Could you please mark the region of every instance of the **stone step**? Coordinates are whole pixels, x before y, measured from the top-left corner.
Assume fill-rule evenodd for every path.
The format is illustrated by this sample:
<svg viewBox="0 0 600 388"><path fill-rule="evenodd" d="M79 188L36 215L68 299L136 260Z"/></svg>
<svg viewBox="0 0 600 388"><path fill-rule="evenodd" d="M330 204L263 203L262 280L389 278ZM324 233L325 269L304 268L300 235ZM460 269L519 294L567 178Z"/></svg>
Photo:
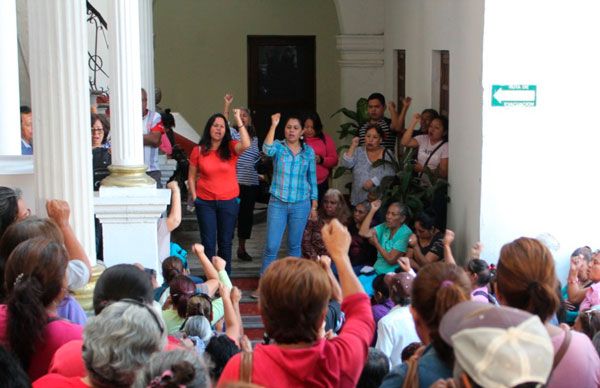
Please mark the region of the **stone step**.
<svg viewBox="0 0 600 388"><path fill-rule="evenodd" d="M177 228L183 231L198 231L199 229L197 220L196 215L194 210L190 211L184 206L182 210L182 220L180 226ZM266 222L267 206L263 204L256 204L254 209L253 220L254 226Z"/></svg>

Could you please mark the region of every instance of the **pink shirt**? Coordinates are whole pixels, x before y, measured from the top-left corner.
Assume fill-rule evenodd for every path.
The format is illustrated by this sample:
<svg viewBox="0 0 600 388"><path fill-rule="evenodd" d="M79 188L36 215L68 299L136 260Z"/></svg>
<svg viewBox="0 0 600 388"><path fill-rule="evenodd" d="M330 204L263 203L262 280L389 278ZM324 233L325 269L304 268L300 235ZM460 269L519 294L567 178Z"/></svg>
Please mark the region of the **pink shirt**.
<svg viewBox="0 0 600 388"><path fill-rule="evenodd" d="M327 179L332 168L336 166L338 162L338 155L335 143L329 135L324 134L324 141L318 137L306 138L306 143L314 150L315 154L322 158L322 162L316 164L317 183L321 184Z"/></svg>
<svg viewBox="0 0 600 388"><path fill-rule="evenodd" d="M338 336L332 340L319 340L311 347L299 349L288 349L273 345L257 345L253 354L253 360L252 383L267 387L354 387L358 381L366 360L369 345L374 333L374 323L370 309L370 304L368 296L362 292L346 297L342 304L342 309L346 315L346 322ZM240 353L231 358L225 367L219 381L218 386L223 386L225 382L239 380L240 364Z"/></svg>
<svg viewBox="0 0 600 388"><path fill-rule="evenodd" d="M600 386L600 359L597 352L589 339L586 335L575 331L571 331L572 338L568 348L562 359L553 372L546 388L581 387L587 387L591 388ZM559 350L565 336L564 330L561 333L551 338L555 353Z"/></svg>
<svg viewBox="0 0 600 388"><path fill-rule="evenodd" d="M596 305L600 305L600 282L591 285L586 292L585 298L580 305L579 311L583 311L587 310Z"/></svg>
<svg viewBox="0 0 600 388"><path fill-rule="evenodd" d="M489 294L489 291L487 286L483 286L473 290L471 294L471 300L474 301L484 303L489 303L489 301L486 295L475 295L476 292L481 291L487 293L485 294Z"/></svg>
<svg viewBox="0 0 600 388"><path fill-rule="evenodd" d="M28 374L32 381L46 374L51 360L56 350L64 344L75 339L81 339L83 330L82 326L70 322L70 321L59 319L51 322L46 326L43 332L43 336L44 342L36 345L36 348L30 362ZM9 348L9 344L7 334L7 305L3 304L0 307L0 344Z"/></svg>

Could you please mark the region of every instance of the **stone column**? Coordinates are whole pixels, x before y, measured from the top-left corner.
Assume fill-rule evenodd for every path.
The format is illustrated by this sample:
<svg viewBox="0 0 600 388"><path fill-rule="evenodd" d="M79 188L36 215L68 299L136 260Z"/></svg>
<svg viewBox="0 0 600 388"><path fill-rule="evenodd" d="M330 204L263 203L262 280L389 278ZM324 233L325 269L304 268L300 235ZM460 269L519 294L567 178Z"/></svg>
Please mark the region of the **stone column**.
<svg viewBox="0 0 600 388"><path fill-rule="evenodd" d="M123 263L141 263L144 267L155 269L160 276L160 263L158 255L157 220L170 201L170 190L157 190L155 181L146 174L143 152L143 133L141 103L139 3L137 0L111 0L109 4L108 21L110 60L110 100L113 166L108 167L112 174L103 181L95 201L96 214L103 226L104 261L107 266ZM148 96L154 93L149 91Z"/></svg>
<svg viewBox="0 0 600 388"><path fill-rule="evenodd" d="M139 0L140 30L140 49L141 71L141 86L147 91L148 95L147 105L149 110L155 110L155 91L154 68L154 52L153 17L152 0Z"/></svg>
<svg viewBox="0 0 600 388"><path fill-rule="evenodd" d="M143 143L143 129L141 105L140 53L139 24L139 5L137 0L111 0L108 4L108 14L109 60L111 72L109 81L112 143L112 164L109 168L111 175L102 181L102 186L133 187L150 187L155 185L154 180L145 174L147 168L144 164Z"/></svg>
<svg viewBox="0 0 600 388"><path fill-rule="evenodd" d="M0 62L0 137L0 155L21 155L20 134L19 93L19 80L18 61L17 38L17 25L16 4L15 0L8 0L3 2L3 21L0 25L0 52L3 58Z"/></svg>
<svg viewBox="0 0 600 388"><path fill-rule="evenodd" d="M31 94L33 118L35 184L38 213L43 213L46 200L51 198L64 199L70 203L72 228L94 264L95 261L95 241L93 215L90 107L88 86L87 53L87 35L85 2L73 0L28 0L30 51Z"/></svg>

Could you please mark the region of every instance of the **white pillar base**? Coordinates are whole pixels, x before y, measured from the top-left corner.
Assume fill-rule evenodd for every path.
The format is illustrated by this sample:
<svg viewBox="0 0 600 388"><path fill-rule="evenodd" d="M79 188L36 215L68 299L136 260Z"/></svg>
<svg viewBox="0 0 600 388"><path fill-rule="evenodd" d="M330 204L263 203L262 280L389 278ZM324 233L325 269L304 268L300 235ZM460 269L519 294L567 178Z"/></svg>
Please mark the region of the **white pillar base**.
<svg viewBox="0 0 600 388"><path fill-rule="evenodd" d="M102 225L103 230L104 260L106 267L124 263L130 264L139 263L156 271L158 283L162 284L161 264L158 254L157 222L170 200L171 194L170 190L162 189L136 187L131 188L101 187L95 198L95 212Z"/></svg>

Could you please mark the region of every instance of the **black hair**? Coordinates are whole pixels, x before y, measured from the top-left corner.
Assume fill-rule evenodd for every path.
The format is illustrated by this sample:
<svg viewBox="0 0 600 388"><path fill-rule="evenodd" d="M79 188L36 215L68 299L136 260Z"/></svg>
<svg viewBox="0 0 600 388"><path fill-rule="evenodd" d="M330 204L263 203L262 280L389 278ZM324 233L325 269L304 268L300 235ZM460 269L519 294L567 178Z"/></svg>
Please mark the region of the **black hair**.
<svg viewBox="0 0 600 388"><path fill-rule="evenodd" d="M209 372L211 377L215 382L219 379L224 368L227 363L233 356L241 351L239 347L226 335L221 335L217 336L213 336L210 340L205 349L205 353L209 355L212 362Z"/></svg>
<svg viewBox="0 0 600 388"><path fill-rule="evenodd" d="M173 128L175 125L175 119L173 115L171 114L171 110L172 109L168 108L161 114L161 119L164 127L167 128Z"/></svg>
<svg viewBox="0 0 600 388"><path fill-rule="evenodd" d="M366 133L371 129L375 129L376 131L379 135L382 140L386 138L386 134L380 126L376 124L369 124L365 129L365 135L366 137Z"/></svg>
<svg viewBox="0 0 600 388"><path fill-rule="evenodd" d="M26 105L22 105L21 107L20 105L20 114L28 114L32 113L32 111L30 107Z"/></svg>
<svg viewBox="0 0 600 388"><path fill-rule="evenodd" d="M146 304L151 304L153 301L153 287L147 274L136 266L129 264L117 264L106 269L97 280L93 295L93 305L96 316L110 303L126 298L136 300Z"/></svg>
<svg viewBox="0 0 600 388"><path fill-rule="evenodd" d="M432 121L437 119L441 121L444 131L443 141L448 141L449 129L449 124L448 117L444 115L438 115L438 116L432 119Z"/></svg>
<svg viewBox="0 0 600 388"><path fill-rule="evenodd" d="M488 263L484 260L475 258L470 260L467 264L466 269L473 274L477 275L477 285L481 287L487 285L492 279L494 274L494 270L490 270Z"/></svg>
<svg viewBox="0 0 600 388"><path fill-rule="evenodd" d="M358 382L356 386L358 388L366 388L379 387L381 384L384 378L389 372L390 367L388 357L381 351L375 348L371 347L368 350L367 358Z"/></svg>
<svg viewBox="0 0 600 388"><path fill-rule="evenodd" d="M304 125L308 119L312 120L315 133L316 137L320 138L323 141L325 141L325 136L323 132L323 127L322 122L318 113L313 111L308 113L307 113L304 119Z"/></svg>
<svg viewBox="0 0 600 388"><path fill-rule="evenodd" d="M374 291L376 292L380 292L386 301L390 296L389 289L387 285L384 280L385 276L385 274L380 274L376 276L372 282L372 286Z"/></svg>
<svg viewBox="0 0 600 388"><path fill-rule="evenodd" d="M32 387L28 376L25 372L16 358L7 349L0 345L0 386L15 388L27 388Z"/></svg>
<svg viewBox="0 0 600 388"><path fill-rule="evenodd" d="M18 193L14 190L8 187L0 186L0 239L5 231L12 223L16 221L18 214L18 201L19 197Z"/></svg>
<svg viewBox="0 0 600 388"><path fill-rule="evenodd" d="M436 226L436 219L435 215L430 212L426 211L421 211L423 212L418 213L416 217L415 218L415 223L419 222L421 226L422 227L427 230L430 230Z"/></svg>
<svg viewBox="0 0 600 388"><path fill-rule="evenodd" d="M423 344L420 342L413 342L411 343L405 347L401 353L401 361L404 362L411 358L415 353Z"/></svg>
<svg viewBox="0 0 600 388"><path fill-rule="evenodd" d="M426 108L428 109L424 109L421 113L421 115L428 114L429 114L432 116L432 120L439 117L439 115L438 111L432 108Z"/></svg>
<svg viewBox="0 0 600 388"><path fill-rule="evenodd" d="M170 256L163 260L161 267L163 279L168 284L175 276L183 274L184 265L182 259L176 256Z"/></svg>
<svg viewBox="0 0 600 388"><path fill-rule="evenodd" d="M377 92L375 93L370 94L367 100L368 101L375 99L377 100L384 106L386 105L386 101L384 96L380 93Z"/></svg>
<svg viewBox="0 0 600 388"><path fill-rule="evenodd" d="M99 120L102 125L103 129L103 133L102 144L105 144L107 140L109 132L110 132L110 123L109 121L104 114L100 114L92 113L91 116L91 123L92 129L95 122Z"/></svg>
<svg viewBox="0 0 600 388"><path fill-rule="evenodd" d="M221 160L230 160L232 156L230 148L231 136L228 122L224 115L220 113L214 113L208 120L205 126L203 134L198 144L200 147L201 151L205 156L211 149L212 145L212 141L210 133L211 128L217 118L221 118L224 122L225 127L224 130L224 135L222 140L217 151Z"/></svg>
<svg viewBox="0 0 600 388"><path fill-rule="evenodd" d="M292 113L287 116L284 122L284 138L285 136L285 127L290 120L298 120L301 129L304 129L305 119L302 115L296 113ZM300 144L302 149L304 150L305 148L305 142L302 136L301 135L300 140Z"/></svg>

